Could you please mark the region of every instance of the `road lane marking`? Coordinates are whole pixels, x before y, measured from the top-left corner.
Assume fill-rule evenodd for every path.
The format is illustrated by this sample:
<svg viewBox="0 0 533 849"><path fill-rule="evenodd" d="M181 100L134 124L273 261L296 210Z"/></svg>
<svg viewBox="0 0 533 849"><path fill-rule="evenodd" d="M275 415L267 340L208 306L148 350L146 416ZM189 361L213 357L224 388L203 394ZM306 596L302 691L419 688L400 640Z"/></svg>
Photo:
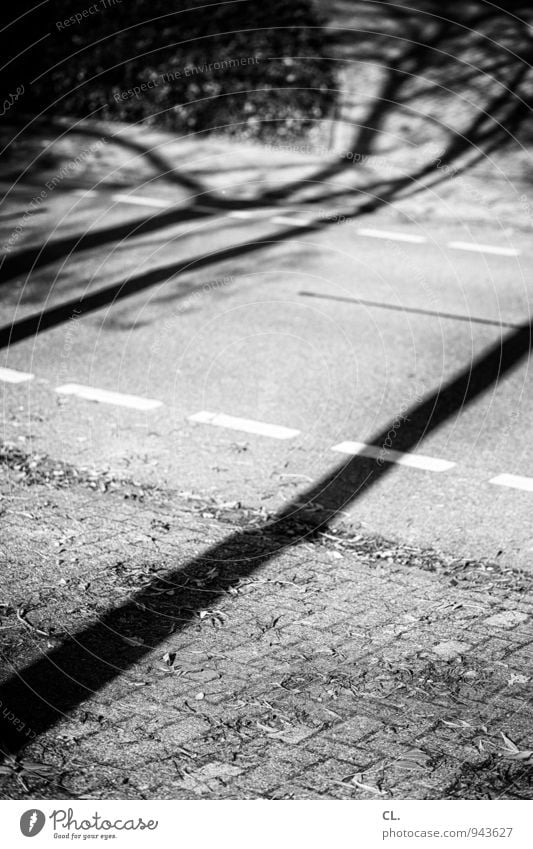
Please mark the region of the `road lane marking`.
<svg viewBox="0 0 533 849"><path fill-rule="evenodd" d="M276 220L272 217L274 210L267 207L254 207L249 209L236 210L226 213L228 217L240 219L254 219L262 221L266 219ZM288 215L286 216L276 216L282 223L291 223L295 220ZM314 222L310 219L296 219L301 221L303 226L303 221L307 225Z"/></svg>
<svg viewBox="0 0 533 849"><path fill-rule="evenodd" d="M167 208L172 205L170 201L166 201L160 199L129 195L121 193L112 195L112 200L119 203L129 203L129 204L145 206L161 208Z"/></svg>
<svg viewBox="0 0 533 849"><path fill-rule="evenodd" d="M248 219L252 217L258 213L250 211L233 211L228 214L228 217L239 219Z"/></svg>
<svg viewBox="0 0 533 849"><path fill-rule="evenodd" d="M460 241L448 242L447 247L454 249L472 251L507 256L517 256L520 254L520 250L513 248L494 246Z"/></svg>
<svg viewBox="0 0 533 849"><path fill-rule="evenodd" d="M500 474L491 479L488 482L496 485L529 491L533 491L533 478L509 474Z"/></svg>
<svg viewBox="0 0 533 849"><path fill-rule="evenodd" d="M373 459L381 459L385 462L393 463L436 472L440 472L448 470L457 464L456 463L425 455L401 452L375 445L357 442L347 441L334 446L331 450L355 456L361 456Z"/></svg>
<svg viewBox="0 0 533 849"><path fill-rule="evenodd" d="M55 391L60 394L74 395L87 400L116 405L142 410L151 410L163 405L161 401L110 391L77 384L68 384L56 387Z"/></svg>
<svg viewBox="0 0 533 849"><path fill-rule="evenodd" d="M247 219L252 217L263 210L258 210L260 209L249 211L243 210L239 211L237 210L229 211L226 209L215 204L210 206L205 204L194 204L193 211L197 211L210 213L213 216L224 216L226 217Z"/></svg>
<svg viewBox="0 0 533 849"><path fill-rule="evenodd" d="M295 226L307 227L313 225L314 223L312 219L308 219L285 216L276 216L271 219L272 223L281 224L287 224Z"/></svg>
<svg viewBox="0 0 533 849"><path fill-rule="evenodd" d="M364 228L360 228L356 231L359 236L367 236L373 238L377 238L415 243L424 243L428 240L421 235L386 231Z"/></svg>
<svg viewBox="0 0 533 849"><path fill-rule="evenodd" d="M206 411L202 411L188 417L189 421L217 426L271 437L279 439L289 439L294 437L301 432L298 430L253 420L246 419L220 413L211 413Z"/></svg>
<svg viewBox="0 0 533 849"><path fill-rule="evenodd" d="M33 379L34 375L30 373L27 373L7 368L0 368L0 381L11 383L15 384L25 382Z"/></svg>

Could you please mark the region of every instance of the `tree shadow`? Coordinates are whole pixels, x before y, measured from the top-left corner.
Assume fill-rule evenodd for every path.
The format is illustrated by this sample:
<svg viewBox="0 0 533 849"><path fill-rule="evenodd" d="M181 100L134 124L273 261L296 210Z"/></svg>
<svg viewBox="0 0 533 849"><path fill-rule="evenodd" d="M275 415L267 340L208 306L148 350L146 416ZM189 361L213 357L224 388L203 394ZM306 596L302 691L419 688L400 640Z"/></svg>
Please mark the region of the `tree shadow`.
<svg viewBox="0 0 533 849"><path fill-rule="evenodd" d="M336 4L343 8L337 22L343 27L330 38L330 43L344 44L343 58L346 63L370 64L382 69L381 79L361 120L350 122L356 126L344 149L358 155L359 164L374 153L389 124L409 112L414 113L413 101L420 102L419 123L428 120L441 122L448 138L439 157L412 171L404 180L394 181L387 187L385 202L392 203L406 185L419 183L432 174L440 181L450 178L441 167L459 164L461 156L474 150L477 156L467 167L496 149L500 149L516 141L515 135L531 115L533 45L529 34L532 17L531 7L518 0L492 6L480 1L466 4L427 1L403 7L387 3L375 4L370 12L367 4ZM439 115L438 105L450 95L465 102L465 114L460 127L446 126L446 118ZM325 181L353 167L353 159L343 154L313 174L313 180ZM288 199L302 184L296 181L263 194L264 201ZM360 31L354 26L355 8L362 5L369 19L368 28ZM425 115L423 97L429 93L433 99L433 107Z"/></svg>
<svg viewBox="0 0 533 849"><path fill-rule="evenodd" d="M297 235L315 230L316 226L312 224L305 228L294 227L271 239L261 238L156 268L142 274L128 278L118 283L100 289L95 292L62 303L0 327L0 349L7 348L16 343L67 322L73 315L80 317L106 306L110 305L171 279L184 272L189 273L234 259L238 259L273 245L292 240ZM202 289L202 283L197 287L186 289L174 295L173 300L181 300Z"/></svg>
<svg viewBox="0 0 533 849"><path fill-rule="evenodd" d="M348 155L334 156L325 165L296 180L285 181L281 186L260 190L250 199L218 194L207 183L188 174L186 166L180 168L158 149L148 145L132 132L112 133L95 125L77 124L71 131L93 137L105 137L149 163L157 178L193 194L186 204L125 223L60 238L4 256L0 271L0 284L74 255L191 220L231 211L283 207L288 203L303 203L312 212L314 207L343 198L348 208L342 212L347 217L357 217L429 190L465 171L490 154L517 141L517 135L527 127L532 79L533 44L529 32L530 9L518 0L507 2L498 7L477 0L457 9L457 4L419 0L416 5L405 8L394 4L334 3L332 8L342 10L328 31L329 44L342 54L344 62L368 63L380 70L380 80L350 138ZM360 163L380 151L380 143L400 119L416 124L421 134L425 123L440 124L445 138L441 152L399 178L373 179L354 188L348 175L354 170L354 153ZM461 102L464 109L455 126L438 113L440 101L449 97L453 88L453 99ZM327 227L328 221L317 217L312 228ZM423 107L428 88L432 93L432 107ZM295 230L289 229L276 240L295 236ZM338 177L347 174L346 186L339 187ZM359 16L366 24L359 29L355 25ZM62 121L64 135L71 130ZM310 196L301 199L303 188Z"/></svg>
<svg viewBox="0 0 533 849"><path fill-rule="evenodd" d="M170 584L186 588L173 598L152 595L148 586L125 604L109 610L99 621L80 630L60 646L11 677L0 689L0 698L4 712L0 725L4 751L18 752L30 741L19 725L38 735L53 727L63 716L142 658L168 635L168 619L179 615L179 628L186 628L197 611L213 605L227 585L250 574L288 548L316 538L348 507L395 468L386 458L392 431L394 451L415 451L427 436L506 376L531 352L532 322L525 322L483 353L448 382L403 414L400 429L394 419L368 440L383 451L382 463L357 456L344 461L277 513L273 519L256 529L235 533L165 578ZM524 24L512 15L530 12L522 3L506 3L503 10L475 1L458 10L449 3L419 2L416 13L436 16L425 42L415 45L397 40L399 53L392 71L384 73L379 96L353 137L353 150L373 152L396 105L412 101L411 80L415 77L444 83L451 65L441 57L457 55L458 44L467 43L474 27L480 45L490 50L489 34L501 30L508 38L520 36L520 54L506 50L499 67L507 90L491 91L482 105L470 110L465 128L453 131L438 162L428 162L402 179L379 182L379 191L352 205L351 217L365 214L405 196L405 191L425 191L427 177L435 182L450 179L442 164L464 169L471 166L461 158L473 149L477 157L510 144L530 113L525 94L531 79L529 64L533 49L530 38L526 45ZM0 345L7 345L65 321L75 312L87 312L148 288L182 272L228 261L329 225L320 218L305 228L288 227L271 239L259 239L153 270L83 298L55 307L0 331ZM136 223L64 239L8 258L1 269L5 280L75 253L160 228L200 213L193 207L139 219ZM339 158L310 175L308 181L294 181L273 192L264 190L254 201L255 206L287 203L309 181L322 185L354 165ZM405 12L393 4L371 4L392 20L405 21ZM143 645L127 645L120 634L125 623L143 640ZM242 208L235 199L219 199L213 210ZM208 580L209 568L222 563L224 577ZM335 198L339 188L333 185L322 191L321 200ZM192 577L202 577L204 584L201 593L190 585ZM472 89L472 76L462 77L461 84ZM17 726L7 719L5 711L16 714Z"/></svg>
<svg viewBox="0 0 533 849"><path fill-rule="evenodd" d="M200 197L206 192L206 186L182 169L178 169L175 163L171 162L157 147L150 147L129 129L122 128L115 132L110 132L108 128L96 125L92 126L85 123L79 123L75 125L67 124L51 121L50 125L52 129L58 125L64 125L66 134L81 135L103 141L107 144L114 144L134 155L134 159L146 160L155 173L155 180L163 180L187 190L191 193L193 202L197 202Z"/></svg>
<svg viewBox="0 0 533 849"><path fill-rule="evenodd" d="M232 583L251 574L286 549L314 540L328 528L338 514L352 504L393 469L386 456L392 445L395 451L415 451L424 438L510 373L530 353L533 323L527 322L502 338L447 383L402 414L400 427L393 419L369 441L383 450L383 458L375 461L355 456L340 464L277 513L273 519L258 527L234 533L185 565L165 576L165 583L180 590L173 598L153 594L154 584L150 584L121 606L112 608L98 621L73 634L60 646L11 677L0 689L0 699L4 710L0 725L0 738L4 753L17 753L29 743L28 730L32 739L55 725L62 717L145 656L168 636L169 620L175 621L178 630L186 628L200 609L210 608ZM128 633L135 633L142 645L125 643L122 632L125 626ZM214 564L224 567L218 571L223 577L209 577ZM194 578L202 578L202 590L194 588ZM12 712L16 718L16 724L8 718Z"/></svg>

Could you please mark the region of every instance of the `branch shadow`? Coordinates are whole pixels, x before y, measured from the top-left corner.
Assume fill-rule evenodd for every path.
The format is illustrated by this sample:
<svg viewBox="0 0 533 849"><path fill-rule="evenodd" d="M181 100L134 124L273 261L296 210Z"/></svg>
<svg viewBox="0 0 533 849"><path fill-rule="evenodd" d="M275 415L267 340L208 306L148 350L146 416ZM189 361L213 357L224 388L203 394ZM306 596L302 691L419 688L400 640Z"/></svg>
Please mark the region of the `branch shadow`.
<svg viewBox="0 0 533 849"><path fill-rule="evenodd" d="M531 8L518 0L510 0L490 7L479 1L462 6L454 3L419 2L407 8L379 3L375 12L376 42L366 49L357 30L345 25L336 38L351 48L344 56L346 62L375 64L383 70L382 79L366 113L360 122L346 121L356 126L347 146L350 152L358 155L358 162L375 153L381 135L385 133L387 120L396 112L402 113L409 102L430 91L436 98L452 89L455 97L476 97L475 105L470 102L471 119L461 130L449 128L449 139L437 162L431 161L389 187L388 202L395 201L398 190L408 183L418 183L431 173L438 174L438 183L449 178L442 170L442 166L451 165L474 147L479 155L469 166L490 152L516 141L515 135L531 114L531 65L533 61L533 47L529 35ZM313 174L313 180L326 181L353 167L355 163L343 154ZM263 201L279 201L288 198L304 185L300 180L263 193ZM506 26L512 28L512 36L519 45L516 52L492 39L491 35L498 24L503 32ZM495 93L480 100L479 86L491 81L495 84ZM379 26L380 15L394 25L389 33L385 25ZM347 7L346 24L353 19L353 7ZM471 62L473 41L480 54ZM503 55L495 57L490 48L503 50ZM520 12L524 13L524 21L515 15ZM458 75L457 66L464 75Z"/></svg>
<svg viewBox="0 0 533 849"><path fill-rule="evenodd" d="M485 156L512 143L530 115L531 64L533 60L533 48L528 23L517 15L531 13L523 3L511 0L496 8L478 0L458 9L456 4L421 1L409 9L389 4L378 4L369 11L367 3L348 6L348 22L352 21L354 7L368 16L373 28L358 34L352 25L331 30L329 38L332 44L346 42L349 52L348 61L367 61L381 67L382 79L361 121L357 123L349 147L359 155L359 162L376 152L380 139L386 135L388 121L406 113L413 122L417 109L407 105L430 85L436 97L455 84L454 95L469 102L469 116L463 128L446 127L448 139L438 159L432 159L404 176L358 186L363 197L379 188L375 199L352 205L352 216L367 214L378 208L432 188L471 168ZM0 271L0 284L80 252L93 250L116 241L130 239L177 224L226 211L262 209L266 206L280 207L295 199L300 189L326 184L326 190L302 201L307 207L327 202L342 194L332 180L354 168L354 162L343 154L306 176L260 192L252 200L218 196L202 183L169 161L167 157L130 133L110 133L97 127L78 124L71 132L107 138L149 162L160 178L195 194L188 205L146 216L128 223L80 233L4 256ZM501 43L496 39L501 31L505 37ZM354 195L353 185L343 193ZM515 51L506 45L516 42ZM490 75L497 68L498 79Z"/></svg>
<svg viewBox="0 0 533 849"><path fill-rule="evenodd" d="M96 139L102 139L109 144L114 144L147 161L156 173L156 179L167 181L191 192L195 199L209 191L202 182L187 174L184 170L179 170L157 147L151 147L133 135L130 129L126 130L122 129L114 133L97 126L89 126L81 123L73 126L67 125L66 134L72 133L76 135L82 135ZM59 124L55 121L51 121L52 129Z"/></svg>
<svg viewBox="0 0 533 849"><path fill-rule="evenodd" d="M166 281L184 272L190 273L215 264L242 257L274 244L279 244L305 232L311 232L321 225L312 224L305 228L294 227L271 239L259 239L188 259L154 269L140 275L100 289L96 292L73 299L0 327L0 349L7 348L16 343L64 323L74 316L80 317L103 307L117 302ZM196 289L191 288L175 295L175 300L190 296Z"/></svg>

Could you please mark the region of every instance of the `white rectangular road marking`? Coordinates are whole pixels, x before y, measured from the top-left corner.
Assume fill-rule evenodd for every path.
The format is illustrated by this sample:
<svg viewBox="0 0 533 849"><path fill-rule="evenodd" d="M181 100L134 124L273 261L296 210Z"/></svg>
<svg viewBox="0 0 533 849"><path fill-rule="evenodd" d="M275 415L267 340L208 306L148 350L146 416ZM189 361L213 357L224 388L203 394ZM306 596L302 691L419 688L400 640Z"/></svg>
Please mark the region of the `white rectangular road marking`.
<svg viewBox="0 0 533 849"><path fill-rule="evenodd" d="M455 249L486 253L508 256L517 256L520 254L520 250L513 248L494 246L460 241L448 242L448 247Z"/></svg>
<svg viewBox="0 0 533 849"><path fill-rule="evenodd" d="M358 235L384 239L401 241L415 243L423 243L427 241L425 237L417 234L410 234L406 233L385 231L365 228L360 228L356 231Z"/></svg>
<svg viewBox="0 0 533 849"><path fill-rule="evenodd" d="M455 463L421 454L407 453L395 451L387 448L365 443L347 441L334 446L332 450L350 455L367 457L373 459L381 459L385 462L394 463L421 469L438 472L445 471L453 467Z"/></svg>
<svg viewBox="0 0 533 849"><path fill-rule="evenodd" d="M283 224L287 224L295 226L307 227L313 224L313 221L310 219L301 218L285 216L276 216L271 219L272 223Z"/></svg>
<svg viewBox="0 0 533 849"><path fill-rule="evenodd" d="M220 413L220 414L202 411L188 417L190 421L222 427L271 437L279 439L289 439L295 437L301 431L285 427L237 417Z"/></svg>
<svg viewBox="0 0 533 849"><path fill-rule="evenodd" d="M531 477L520 476L509 474L499 474L488 482L496 485L509 487L529 491L533 491L533 478Z"/></svg>
<svg viewBox="0 0 533 849"><path fill-rule="evenodd" d="M270 219L273 211L266 208L257 208L253 208L241 210L236 210L226 213L228 217L239 219L249 219L254 218L259 221ZM285 223L290 221L292 223L293 219L288 216L278 216ZM305 219L306 224L312 223L311 219ZM203 207L198 207L196 208L200 209ZM303 221L304 219L299 219Z"/></svg>
<svg viewBox="0 0 533 849"><path fill-rule="evenodd" d="M162 208L166 208L172 205L170 201L166 201L161 199L150 198L119 193L112 195L112 200L116 202L152 207Z"/></svg>
<svg viewBox="0 0 533 849"><path fill-rule="evenodd" d="M28 381L33 379L35 375L7 368L0 368L0 381L14 384Z"/></svg>
<svg viewBox="0 0 533 849"><path fill-rule="evenodd" d="M62 394L74 395L81 398L102 403L112 404L142 410L150 410L158 407L162 405L161 401L95 388L76 384L68 384L57 387L55 391Z"/></svg>

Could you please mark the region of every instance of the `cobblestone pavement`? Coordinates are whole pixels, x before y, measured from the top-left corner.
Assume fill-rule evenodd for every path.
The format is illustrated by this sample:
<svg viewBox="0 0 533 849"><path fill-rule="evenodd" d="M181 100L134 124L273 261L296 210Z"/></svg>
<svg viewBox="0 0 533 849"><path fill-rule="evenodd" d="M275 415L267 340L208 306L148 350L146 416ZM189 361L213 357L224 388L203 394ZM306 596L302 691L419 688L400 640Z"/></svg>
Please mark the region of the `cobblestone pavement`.
<svg viewBox="0 0 533 849"><path fill-rule="evenodd" d="M1 798L162 798L173 799L530 798L533 758L530 720L533 632L530 577L486 563L464 562L344 531L341 525L310 535L296 522L279 528L258 512L187 493L163 493L6 449L1 454L4 582L0 611L4 685L0 688L3 749L10 749L0 768Z"/></svg>

